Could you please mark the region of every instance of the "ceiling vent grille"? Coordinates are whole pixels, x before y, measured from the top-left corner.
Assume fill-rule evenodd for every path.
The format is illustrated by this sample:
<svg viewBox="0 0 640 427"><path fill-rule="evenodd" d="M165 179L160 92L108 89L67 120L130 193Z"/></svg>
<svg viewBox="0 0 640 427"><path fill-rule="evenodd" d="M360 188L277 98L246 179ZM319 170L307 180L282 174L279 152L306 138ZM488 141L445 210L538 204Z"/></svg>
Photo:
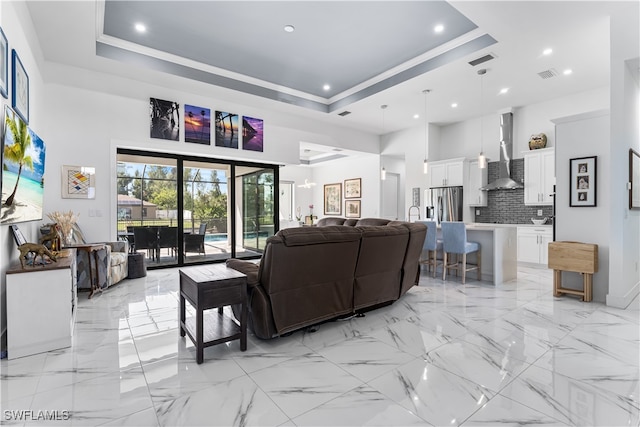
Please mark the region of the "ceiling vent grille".
<svg viewBox="0 0 640 427"><path fill-rule="evenodd" d="M349 111L344 111L338 114L338 115L343 117L348 115L352 113Z"/></svg>
<svg viewBox="0 0 640 427"><path fill-rule="evenodd" d="M549 79L554 77L558 75L556 70L554 69L550 69L538 73L539 76L543 79Z"/></svg>
<svg viewBox="0 0 640 427"><path fill-rule="evenodd" d="M468 63L472 66L476 66L478 65L494 59L496 57L492 54L488 54L486 55L471 61Z"/></svg>

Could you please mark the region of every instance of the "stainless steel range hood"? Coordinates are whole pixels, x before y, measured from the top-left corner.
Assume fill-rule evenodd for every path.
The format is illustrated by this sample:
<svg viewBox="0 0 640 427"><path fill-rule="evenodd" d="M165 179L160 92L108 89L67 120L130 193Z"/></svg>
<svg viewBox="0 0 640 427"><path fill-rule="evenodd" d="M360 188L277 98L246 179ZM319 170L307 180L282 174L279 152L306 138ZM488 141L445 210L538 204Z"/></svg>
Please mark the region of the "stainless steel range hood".
<svg viewBox="0 0 640 427"><path fill-rule="evenodd" d="M510 190L523 188L524 186L511 178L511 163L513 147L513 112L507 112L500 115L500 150L499 173L499 178L480 189L482 190L499 190L510 189Z"/></svg>

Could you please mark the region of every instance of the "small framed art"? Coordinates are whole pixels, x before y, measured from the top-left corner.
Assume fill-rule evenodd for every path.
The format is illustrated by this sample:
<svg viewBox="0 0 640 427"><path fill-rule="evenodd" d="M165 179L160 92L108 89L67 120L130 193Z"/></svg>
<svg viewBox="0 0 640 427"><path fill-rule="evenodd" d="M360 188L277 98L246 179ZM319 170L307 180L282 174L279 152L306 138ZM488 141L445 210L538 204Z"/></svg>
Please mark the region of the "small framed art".
<svg viewBox="0 0 640 427"><path fill-rule="evenodd" d="M597 157L587 157L570 159L570 207L593 207L597 206Z"/></svg>
<svg viewBox="0 0 640 427"><path fill-rule="evenodd" d="M341 183L337 183L333 184L324 184L324 215L341 215L341 204L342 200L341 191Z"/></svg>
<svg viewBox="0 0 640 427"><path fill-rule="evenodd" d="M361 200L345 200L345 217L348 218L360 218L361 214Z"/></svg>
<svg viewBox="0 0 640 427"><path fill-rule="evenodd" d="M87 199L95 199L95 168L91 167L71 166L64 165L62 168L62 198Z"/></svg>
<svg viewBox="0 0 640 427"><path fill-rule="evenodd" d="M29 78L23 65L17 53L14 48L12 51L12 106L14 110L22 119L27 125L29 122Z"/></svg>
<svg viewBox="0 0 640 427"><path fill-rule="evenodd" d="M8 42L6 37L2 29L0 27L0 93L4 98L8 98Z"/></svg>
<svg viewBox="0 0 640 427"><path fill-rule="evenodd" d="M353 179L348 179L344 181L344 199L357 198L361 198L361 178L355 178Z"/></svg>

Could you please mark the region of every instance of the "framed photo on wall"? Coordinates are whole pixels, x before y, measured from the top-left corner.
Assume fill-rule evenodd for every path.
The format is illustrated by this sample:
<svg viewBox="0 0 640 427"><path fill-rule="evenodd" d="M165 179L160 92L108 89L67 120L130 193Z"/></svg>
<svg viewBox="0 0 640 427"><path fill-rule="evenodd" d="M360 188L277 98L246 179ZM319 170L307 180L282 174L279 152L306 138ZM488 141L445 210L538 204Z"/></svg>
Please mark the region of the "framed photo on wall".
<svg viewBox="0 0 640 427"><path fill-rule="evenodd" d="M337 183L333 184L324 184L324 215L341 215L341 205L342 201L341 188L341 183Z"/></svg>
<svg viewBox="0 0 640 427"><path fill-rule="evenodd" d="M361 178L355 178L353 179L348 179L344 181L344 199L357 198L361 198Z"/></svg>
<svg viewBox="0 0 640 427"><path fill-rule="evenodd" d="M360 218L361 214L361 200L345 200L345 217L348 218Z"/></svg>
<svg viewBox="0 0 640 427"><path fill-rule="evenodd" d="M12 106L14 110L27 125L29 122L29 78L23 65L18 56L17 52L13 48L12 53Z"/></svg>
<svg viewBox="0 0 640 427"><path fill-rule="evenodd" d="M8 42L6 37L2 29L0 27L0 93L4 98L8 98Z"/></svg>
<svg viewBox="0 0 640 427"><path fill-rule="evenodd" d="M85 199L95 199L95 167L87 167L63 165L62 168L62 198Z"/></svg>
<svg viewBox="0 0 640 427"><path fill-rule="evenodd" d="M586 157L570 159L570 207L593 207L597 206L597 156Z"/></svg>

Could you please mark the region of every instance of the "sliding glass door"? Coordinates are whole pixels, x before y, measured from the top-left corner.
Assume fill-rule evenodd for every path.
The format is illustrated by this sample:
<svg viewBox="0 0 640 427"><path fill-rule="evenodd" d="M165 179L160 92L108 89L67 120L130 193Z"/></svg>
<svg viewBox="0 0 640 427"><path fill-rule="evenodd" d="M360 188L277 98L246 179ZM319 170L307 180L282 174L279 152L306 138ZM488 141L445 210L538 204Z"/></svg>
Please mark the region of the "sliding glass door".
<svg viewBox="0 0 640 427"><path fill-rule="evenodd" d="M278 173L277 166L254 164L161 153L144 152L119 148L117 158L117 226L119 238L129 241L132 252L144 253L149 268L224 261L229 258L257 258L261 256L267 238L276 232L278 227L276 189Z"/></svg>
<svg viewBox="0 0 640 427"><path fill-rule="evenodd" d="M230 201L228 189L228 179L231 167L227 164L185 160L183 164L183 184L184 250L184 263L190 263L214 260L224 260L231 257L231 236L228 232L230 228Z"/></svg>
<svg viewBox="0 0 640 427"><path fill-rule="evenodd" d="M175 266L178 261L178 232L180 228L177 214L178 176L177 159L139 155L119 154L117 166L117 223L118 237L123 240L128 240L132 250L145 254L148 265L159 266Z"/></svg>
<svg viewBox="0 0 640 427"><path fill-rule="evenodd" d="M275 199L274 170L268 169L245 167L237 167L236 171L238 192L240 196L240 227L238 235L242 236L242 245L238 254L239 258L261 254L266 244L266 239L275 233Z"/></svg>

